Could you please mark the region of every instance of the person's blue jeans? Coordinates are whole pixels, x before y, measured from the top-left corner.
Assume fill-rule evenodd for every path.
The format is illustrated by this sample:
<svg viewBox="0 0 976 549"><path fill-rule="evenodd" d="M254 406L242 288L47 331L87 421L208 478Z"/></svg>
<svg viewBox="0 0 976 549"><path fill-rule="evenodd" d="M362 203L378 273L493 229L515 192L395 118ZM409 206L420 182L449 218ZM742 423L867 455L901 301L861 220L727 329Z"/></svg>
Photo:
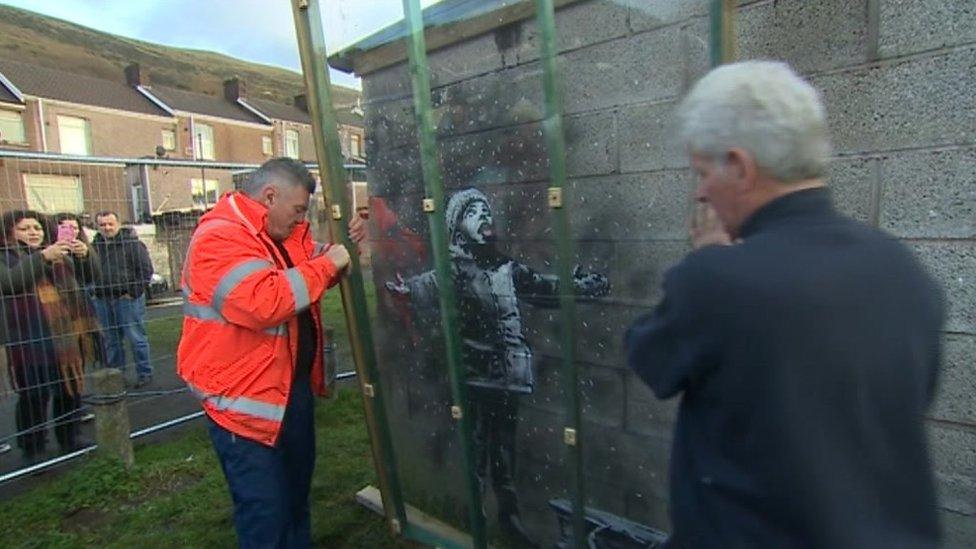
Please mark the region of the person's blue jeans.
<svg viewBox="0 0 976 549"><path fill-rule="evenodd" d="M296 379L276 446L269 447L234 434L208 419L210 436L219 459L234 503L234 519L240 548L306 548L311 546L309 496L315 458L313 414L313 397L307 380Z"/></svg>
<svg viewBox="0 0 976 549"><path fill-rule="evenodd" d="M125 370L125 359L124 339L130 342L135 362L137 376L148 376L152 374L152 367L150 361L150 349L145 324L145 294L135 299L126 297L116 298L95 298L94 302L97 315L105 336L105 345L107 349L106 366Z"/></svg>

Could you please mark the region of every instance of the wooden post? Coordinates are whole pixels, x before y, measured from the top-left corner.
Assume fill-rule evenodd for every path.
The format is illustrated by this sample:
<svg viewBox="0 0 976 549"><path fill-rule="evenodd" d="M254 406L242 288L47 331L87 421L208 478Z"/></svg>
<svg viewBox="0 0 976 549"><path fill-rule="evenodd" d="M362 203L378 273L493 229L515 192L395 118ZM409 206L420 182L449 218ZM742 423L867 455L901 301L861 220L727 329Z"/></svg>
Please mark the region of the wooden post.
<svg viewBox="0 0 976 549"><path fill-rule="evenodd" d="M122 372L114 368L103 368L90 374L93 391L93 409L95 416L95 435L97 446L97 451L100 455L113 457L122 461L126 468L131 468L134 463L133 451L130 436L130 425L125 395L125 380Z"/></svg>

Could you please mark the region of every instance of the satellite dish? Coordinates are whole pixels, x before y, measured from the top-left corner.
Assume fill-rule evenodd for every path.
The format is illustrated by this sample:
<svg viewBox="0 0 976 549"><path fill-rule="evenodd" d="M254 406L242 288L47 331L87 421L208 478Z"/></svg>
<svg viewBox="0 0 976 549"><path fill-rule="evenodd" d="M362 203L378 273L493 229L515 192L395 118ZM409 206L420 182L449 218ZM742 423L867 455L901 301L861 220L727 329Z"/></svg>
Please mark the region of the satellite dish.
<svg viewBox="0 0 976 549"><path fill-rule="evenodd" d="M161 145L157 145L155 149L155 154L157 158L163 158L166 154L166 149Z"/></svg>

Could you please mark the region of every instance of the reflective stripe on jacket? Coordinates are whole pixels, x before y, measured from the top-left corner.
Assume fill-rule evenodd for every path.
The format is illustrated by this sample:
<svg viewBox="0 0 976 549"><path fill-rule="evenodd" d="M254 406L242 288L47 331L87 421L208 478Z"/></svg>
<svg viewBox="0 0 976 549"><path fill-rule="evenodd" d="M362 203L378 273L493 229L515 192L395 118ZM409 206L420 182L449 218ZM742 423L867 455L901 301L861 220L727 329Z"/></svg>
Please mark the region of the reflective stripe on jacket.
<svg viewBox="0 0 976 549"><path fill-rule="evenodd" d="M183 268L184 322L177 358L177 372L200 399L207 414L218 424L236 434L269 445L274 445L281 427L292 383L298 344L297 314L310 307L316 328L315 357L311 371L312 388L316 394L325 395L330 388L325 386L319 298L340 279L333 263L325 256L311 257L313 246L307 223L301 223L283 243L295 267L289 268L266 231L266 208L241 193L231 193L221 198L213 210L202 217L192 237Z"/></svg>

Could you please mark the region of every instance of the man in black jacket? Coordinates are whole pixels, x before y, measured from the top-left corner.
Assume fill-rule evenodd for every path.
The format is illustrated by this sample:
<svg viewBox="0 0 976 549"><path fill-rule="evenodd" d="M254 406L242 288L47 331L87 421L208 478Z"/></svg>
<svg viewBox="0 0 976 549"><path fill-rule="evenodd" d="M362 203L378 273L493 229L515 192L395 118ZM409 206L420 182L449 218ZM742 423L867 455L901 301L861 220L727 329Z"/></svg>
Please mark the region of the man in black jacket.
<svg viewBox="0 0 976 549"><path fill-rule="evenodd" d="M940 330L944 315L943 293L904 246L885 234L836 213L823 180L828 165L829 145L825 113L817 92L783 63L745 62L716 68L694 87L679 109L682 134L698 178L699 218L692 233L694 251L664 276L664 300L632 326L625 337L629 363L660 399L681 395L671 460L672 547L936 547L941 536L922 416L932 400L940 357Z"/></svg>
<svg viewBox="0 0 976 549"><path fill-rule="evenodd" d="M105 333L108 350L107 366L124 369L126 355L122 340L129 340L135 360L138 387L148 384L152 378L149 344L145 326L145 288L153 274L153 267L146 247L131 229L121 227L118 216L113 212L102 212L95 215L99 233L92 241L101 263L102 276L101 283L94 288L96 311Z"/></svg>

